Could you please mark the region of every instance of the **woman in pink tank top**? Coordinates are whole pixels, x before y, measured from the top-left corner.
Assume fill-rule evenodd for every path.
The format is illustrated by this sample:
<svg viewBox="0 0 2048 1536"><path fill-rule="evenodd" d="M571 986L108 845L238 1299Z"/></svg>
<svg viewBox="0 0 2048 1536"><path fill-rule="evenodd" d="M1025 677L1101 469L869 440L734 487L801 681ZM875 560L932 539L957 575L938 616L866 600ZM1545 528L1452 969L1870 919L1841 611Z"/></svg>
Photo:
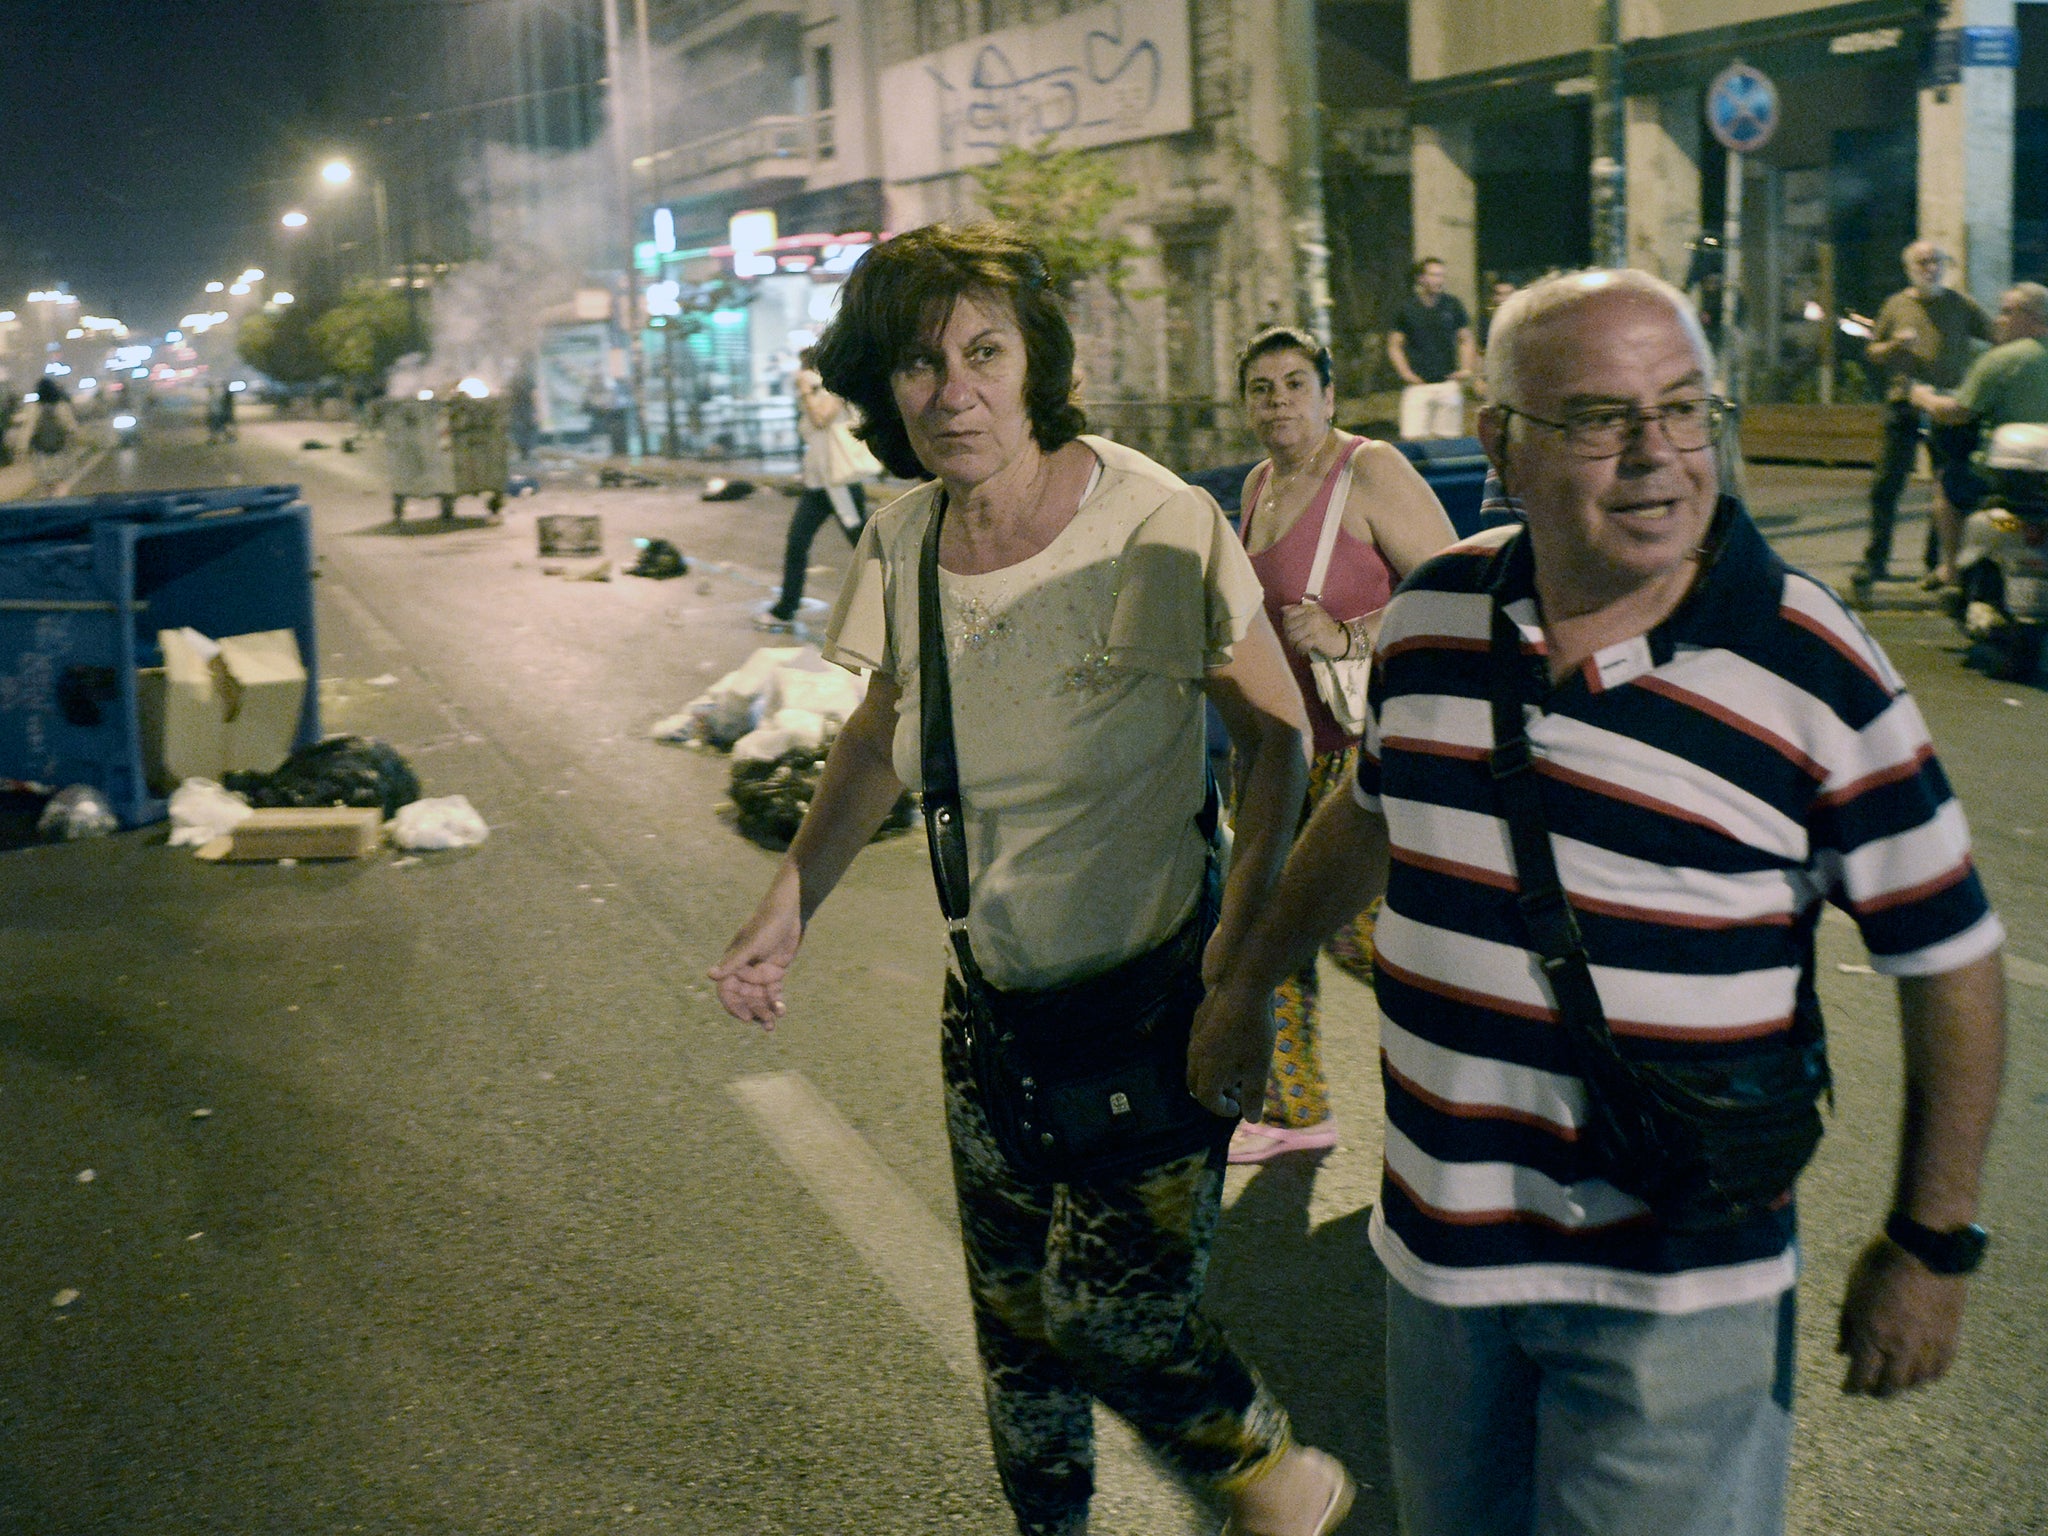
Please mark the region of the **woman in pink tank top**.
<svg viewBox="0 0 2048 1536"><path fill-rule="evenodd" d="M1336 429L1329 352L1309 334L1291 327L1268 327L1254 337L1239 360L1238 383L1252 429L1269 455L1246 479L1240 528L1275 628L1281 633L1313 727L1314 755L1306 815L1325 795L1345 791L1355 772L1357 741L1340 728L1317 693L1308 656L1357 654L1372 645L1379 615L1402 576L1456 539L1454 530L1435 495L1398 449ZM1318 980L1313 962L1279 989L1274 1002L1279 1029L1260 1123L1241 1122L1229 1150L1231 1162L1259 1162L1285 1152L1329 1148L1337 1140L1319 1054ZM1333 514L1342 518L1318 601L1305 600L1316 549L1345 465L1351 468L1349 495ZM1328 945L1333 958L1369 982L1373 915L1369 910Z"/></svg>

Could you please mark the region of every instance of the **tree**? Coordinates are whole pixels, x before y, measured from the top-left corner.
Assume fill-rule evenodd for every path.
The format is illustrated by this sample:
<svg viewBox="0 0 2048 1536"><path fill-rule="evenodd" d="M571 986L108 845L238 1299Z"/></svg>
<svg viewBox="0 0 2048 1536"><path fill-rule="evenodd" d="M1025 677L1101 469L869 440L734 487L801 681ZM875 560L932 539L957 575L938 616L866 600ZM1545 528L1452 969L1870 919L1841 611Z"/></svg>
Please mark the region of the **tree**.
<svg viewBox="0 0 2048 1536"><path fill-rule="evenodd" d="M403 294L372 280L361 280L348 287L341 299L312 321L309 333L329 372L344 376L360 391L369 390L402 356L425 349L425 340L416 317Z"/></svg>
<svg viewBox="0 0 2048 1536"><path fill-rule="evenodd" d="M310 308L292 306L274 310L258 311L243 317L236 334L238 355L279 384L294 385L313 383L329 371L327 362L311 334L314 315Z"/></svg>
<svg viewBox="0 0 2048 1536"><path fill-rule="evenodd" d="M1100 278L1112 294L1124 296L1131 276L1130 264L1141 248L1119 235L1102 235L1100 225L1111 207L1135 195L1137 188L1120 180L1108 159L1082 148L1054 149L1050 137L1035 147L1006 146L993 163L972 172L981 189L981 200L991 215L1026 230L1045 258L1049 281L1062 296L1072 297L1078 284L1089 277Z"/></svg>

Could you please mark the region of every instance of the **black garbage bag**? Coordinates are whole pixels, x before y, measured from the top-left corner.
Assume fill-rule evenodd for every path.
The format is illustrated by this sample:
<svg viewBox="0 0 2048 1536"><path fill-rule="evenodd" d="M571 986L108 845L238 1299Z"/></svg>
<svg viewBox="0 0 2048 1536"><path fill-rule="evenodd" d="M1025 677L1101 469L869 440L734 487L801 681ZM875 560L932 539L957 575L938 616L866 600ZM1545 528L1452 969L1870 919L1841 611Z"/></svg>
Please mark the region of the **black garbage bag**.
<svg viewBox="0 0 2048 1536"><path fill-rule="evenodd" d="M729 789L741 831L763 842L785 847L792 840L814 797L828 747L793 748L772 761L740 760L733 764ZM878 830L877 839L904 831L912 824L915 814L912 798L905 792Z"/></svg>
<svg viewBox="0 0 2048 1536"><path fill-rule="evenodd" d="M335 735L294 752L279 768L269 774L250 771L225 773L223 787L242 794L256 807L379 807L388 818L402 806L420 798L420 784L413 770L395 748L380 740L351 735Z"/></svg>
<svg viewBox="0 0 2048 1536"><path fill-rule="evenodd" d="M675 578L686 574L689 568L687 560L672 542L659 538L639 538L634 541L639 548L639 555L627 574L658 580Z"/></svg>

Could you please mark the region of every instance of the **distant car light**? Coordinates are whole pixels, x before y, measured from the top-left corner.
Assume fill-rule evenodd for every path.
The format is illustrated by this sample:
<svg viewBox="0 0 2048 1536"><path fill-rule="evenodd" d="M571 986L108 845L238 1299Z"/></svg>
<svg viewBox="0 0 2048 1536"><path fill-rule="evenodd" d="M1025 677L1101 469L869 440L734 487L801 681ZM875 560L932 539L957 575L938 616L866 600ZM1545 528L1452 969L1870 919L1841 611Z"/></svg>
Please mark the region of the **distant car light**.
<svg viewBox="0 0 2048 1536"><path fill-rule="evenodd" d="M227 387L230 393L237 393L244 392L248 387L245 381L236 380L229 383Z"/></svg>
<svg viewBox="0 0 2048 1536"><path fill-rule="evenodd" d="M472 399L483 399L489 396L490 388L484 381L475 377L466 377L456 387L458 392Z"/></svg>
<svg viewBox="0 0 2048 1536"><path fill-rule="evenodd" d="M124 413L115 416L112 420L112 425L116 431L125 431L133 429L137 424L137 418L131 414Z"/></svg>

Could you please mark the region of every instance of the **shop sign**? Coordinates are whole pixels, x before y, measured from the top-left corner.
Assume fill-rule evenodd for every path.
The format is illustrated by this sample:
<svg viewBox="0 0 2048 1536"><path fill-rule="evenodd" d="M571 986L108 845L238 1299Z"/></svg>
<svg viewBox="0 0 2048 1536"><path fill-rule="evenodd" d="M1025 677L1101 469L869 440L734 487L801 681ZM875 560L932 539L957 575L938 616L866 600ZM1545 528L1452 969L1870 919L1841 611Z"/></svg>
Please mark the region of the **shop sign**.
<svg viewBox="0 0 2048 1536"><path fill-rule="evenodd" d="M1363 109L1324 109L1326 140L1360 165L1368 174L1378 176L1407 176L1411 174L1412 131L1405 112L1397 108L1371 108Z"/></svg>
<svg viewBox="0 0 2048 1536"><path fill-rule="evenodd" d="M880 76L879 99L891 104L884 120L884 170L891 181L916 180L990 162L1005 148L1053 142L1059 148L1109 145L1186 131L1194 125L1188 0L1119 0L1030 26L1010 28L887 68Z"/></svg>
<svg viewBox="0 0 2048 1536"><path fill-rule="evenodd" d="M2010 68L2017 66L2019 51L2018 31L2017 26L1973 25L1960 28L1960 63L1965 67L1987 67Z"/></svg>

